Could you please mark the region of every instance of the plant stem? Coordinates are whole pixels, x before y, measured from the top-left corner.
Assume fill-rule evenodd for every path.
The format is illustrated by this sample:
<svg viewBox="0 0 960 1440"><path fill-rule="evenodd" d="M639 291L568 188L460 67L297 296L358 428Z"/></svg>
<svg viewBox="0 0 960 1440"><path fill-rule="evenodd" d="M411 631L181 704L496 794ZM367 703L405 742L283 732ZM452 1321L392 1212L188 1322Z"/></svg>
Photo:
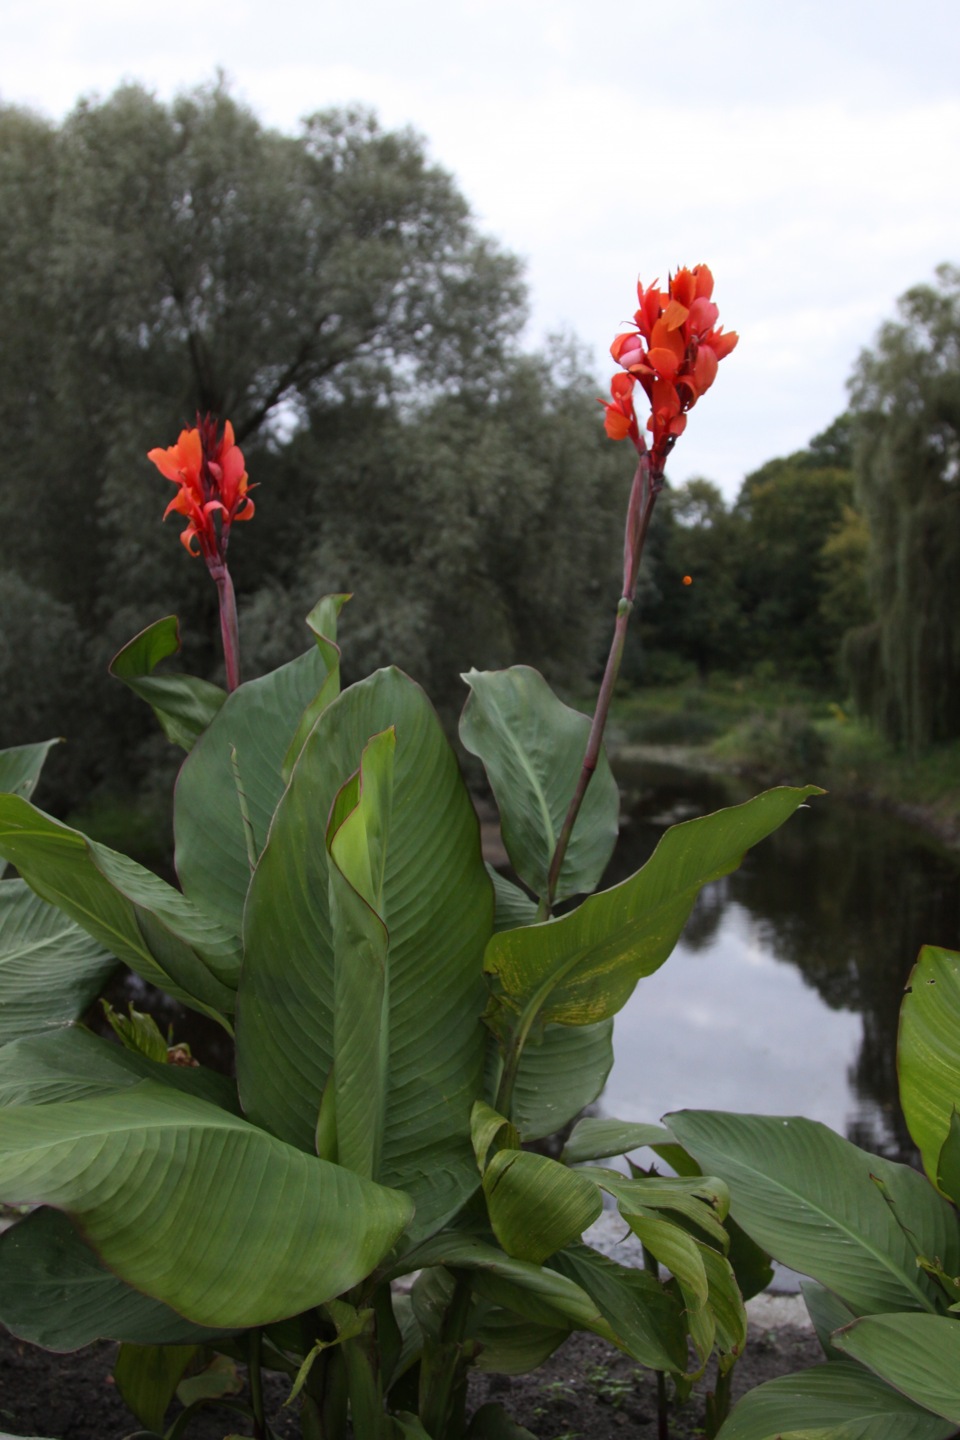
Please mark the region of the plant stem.
<svg viewBox="0 0 960 1440"><path fill-rule="evenodd" d="M547 894L541 898L537 919L544 920L551 914L566 851L588 787L598 764L611 702L622 660L628 622L632 612L641 557L655 502L662 485L652 479L648 454L642 453L632 484L625 529L623 585L611 644L590 730L582 768L556 844L549 871Z"/></svg>
<svg viewBox="0 0 960 1440"><path fill-rule="evenodd" d="M227 690L232 693L238 687L240 678L239 661L239 633L235 593L231 577L225 563L221 566L211 567L210 572L217 586L222 640L226 671Z"/></svg>
<svg viewBox="0 0 960 1440"><path fill-rule="evenodd" d="M250 1388L251 1402L254 1418L254 1440L264 1440L266 1433L266 1425L263 1398L261 1364L262 1342L262 1333L258 1328L250 1332L248 1343L248 1376Z"/></svg>
<svg viewBox="0 0 960 1440"><path fill-rule="evenodd" d="M461 1440L466 1428L466 1356L464 1352L464 1341L472 1297L472 1285L467 1271L450 1267L455 1287L442 1319L438 1339L426 1343L422 1360L419 1413L422 1424L429 1434L439 1440Z"/></svg>
<svg viewBox="0 0 960 1440"><path fill-rule="evenodd" d="M705 1433L708 1440L714 1440L730 1411L733 1366L726 1370L718 1370L714 1391L709 1393L706 1398L705 1417Z"/></svg>
<svg viewBox="0 0 960 1440"><path fill-rule="evenodd" d="M669 1422L666 1374L663 1370L657 1370L657 1426L658 1440L669 1440ZM659 1261L647 1247L642 1245L643 1269L654 1278L659 1281Z"/></svg>
<svg viewBox="0 0 960 1440"><path fill-rule="evenodd" d="M665 1371L659 1370L655 1373L657 1377L657 1406L658 1440L669 1440L669 1421L666 1376Z"/></svg>

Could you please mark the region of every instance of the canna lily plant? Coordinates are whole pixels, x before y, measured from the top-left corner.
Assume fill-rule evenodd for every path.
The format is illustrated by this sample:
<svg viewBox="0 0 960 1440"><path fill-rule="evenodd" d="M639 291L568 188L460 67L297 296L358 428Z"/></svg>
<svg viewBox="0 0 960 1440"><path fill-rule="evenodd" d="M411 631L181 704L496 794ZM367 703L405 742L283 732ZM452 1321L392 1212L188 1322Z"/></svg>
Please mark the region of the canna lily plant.
<svg viewBox="0 0 960 1440"><path fill-rule="evenodd" d="M731 1250L724 1181L570 1166L528 1147L564 1127L599 1095L611 1064L612 1020L639 982L667 960L702 885L727 873L806 799L812 788L778 788L736 807L673 827L646 866L618 886L596 891L617 839L618 792L601 744L646 533L671 444L737 338L717 331L709 270L679 270L666 291L641 288L635 330L613 342L622 367L605 414L608 434L632 440L638 463L626 522L623 594L594 718L564 705L531 668L468 674L460 739L485 765L514 874L510 879L483 864L477 819L454 753L423 690L394 667L342 689L336 623L347 596L326 596L308 617L310 648L269 675L240 685L236 611L225 557L231 524L253 514L245 465L230 428L207 418L149 457L179 489L169 508L188 519L182 542L204 558L219 591L228 688L159 667L179 646L174 617L152 624L115 657L112 672L151 705L168 738L186 752L173 797L177 887L46 814L30 801L49 742L0 754L0 853L20 874L0 882L0 1199L28 1210L0 1239L0 1320L24 1340L66 1351L103 1337L121 1341L115 1379L147 1434L160 1435L175 1391L184 1407L165 1435L176 1440L205 1405L223 1405L262 1440L271 1434L261 1392L265 1368L287 1374L306 1438L452 1440L522 1434L495 1405L466 1414L467 1368L516 1373L535 1367L576 1329L596 1333L685 1389L715 1351L726 1375L745 1342L744 1289L760 1255L740 1234ZM143 1016L113 1017L122 1046L89 1032L78 1020L118 963L221 1026L235 1044L235 1081L192 1063ZM642 1271L613 1262L582 1240L605 1203L614 1204L647 1256ZM651 401L649 449L632 406L637 381ZM250 1385L239 1399L234 1366L245 1363Z"/></svg>

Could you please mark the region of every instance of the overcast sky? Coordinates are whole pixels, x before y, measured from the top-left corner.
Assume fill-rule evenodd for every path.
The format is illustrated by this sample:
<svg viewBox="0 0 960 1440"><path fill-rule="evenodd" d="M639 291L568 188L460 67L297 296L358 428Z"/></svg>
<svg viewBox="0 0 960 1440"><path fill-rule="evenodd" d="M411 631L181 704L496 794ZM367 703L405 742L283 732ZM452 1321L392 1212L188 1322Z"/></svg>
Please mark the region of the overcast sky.
<svg viewBox="0 0 960 1440"><path fill-rule="evenodd" d="M600 376L612 373L605 347L634 309L637 276L647 283L682 263L712 265L722 322L743 338L698 408L670 464L673 482L704 473L733 495L747 470L800 446L842 411L850 368L906 287L930 279L938 262L960 260L960 7L950 0L911 5L891 0L691 0L672 6L640 0L603 7L580 0L332 0L167 0L163 6L104 0L4 0L0 96L60 119L82 94L108 95L122 79L139 80L165 98L225 70L236 93L268 124L294 131L300 116L332 104L363 101L390 127L411 125L426 138L431 156L455 175L481 226L525 259L531 295L530 345L566 325L591 346Z"/></svg>

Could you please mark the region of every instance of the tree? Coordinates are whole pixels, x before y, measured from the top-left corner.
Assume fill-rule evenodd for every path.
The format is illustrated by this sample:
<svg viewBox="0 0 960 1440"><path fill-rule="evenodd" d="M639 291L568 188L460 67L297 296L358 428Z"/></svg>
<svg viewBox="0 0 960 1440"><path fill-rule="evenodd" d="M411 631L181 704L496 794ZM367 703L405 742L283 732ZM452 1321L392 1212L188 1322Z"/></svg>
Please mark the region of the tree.
<svg viewBox="0 0 960 1440"><path fill-rule="evenodd" d="M675 490L666 488L658 503L650 538L650 557L640 609L640 637L647 654L638 658L636 640L631 648L631 665L640 680L646 675L671 674L678 660L694 664L702 676L715 669L738 669L742 656L742 622L737 585L736 562L739 522L730 512L719 489L707 479L696 478Z"/></svg>
<svg viewBox="0 0 960 1440"><path fill-rule="evenodd" d="M5 450L15 461L6 483L14 552L59 599L75 603L84 617L96 612L97 576L122 552L141 601L169 590L169 567L148 564L154 537L149 505L131 504L131 493L150 494L142 453L201 411L231 416L240 442L253 448L295 425L310 404L357 391L367 395L426 389L483 390L495 385L525 314L519 263L475 231L466 203L447 174L428 162L422 143L408 132L385 133L365 111L328 111L310 117L296 138L267 130L219 85L162 104L139 87L126 86L104 103L81 103L56 132L14 109L0 114L5 135L13 135L0 176L3 223L0 326L11 385L5 400ZM35 422L30 437L44 443L24 445L21 418L28 411ZM44 534L31 518L38 510L59 520Z"/></svg>
<svg viewBox="0 0 960 1440"><path fill-rule="evenodd" d="M623 517L631 478L623 450L605 439L594 397L597 389L574 342L554 339L546 354L517 357L494 395L444 394L410 413L369 399L315 408L305 428L265 472L261 493L279 508L300 475L299 538L291 534L281 548L297 558L272 587L259 590L241 612L245 650L257 668L268 666L299 643L303 617L319 590L354 593L341 621L345 673L352 677L394 659L419 680L450 717L465 698L459 674L470 665L491 669L521 661L539 666L570 690L586 683L615 608ZM238 567L240 593L248 590Z"/></svg>
<svg viewBox="0 0 960 1440"><path fill-rule="evenodd" d="M844 649L859 703L893 741L914 748L960 735L960 630L956 620L960 598L960 269L945 264L937 270L937 284L914 287L899 300L899 319L883 325L872 349L862 352L850 385L855 432L854 457L858 496L869 526L869 579L876 619L850 635Z"/></svg>
<svg viewBox="0 0 960 1440"><path fill-rule="evenodd" d="M834 682L837 644L834 619L827 625L822 607L832 559L824 556L824 548L844 522L845 514L853 502L853 479L851 471L834 464L825 464L820 455L838 453L831 443L818 452L816 439L807 451L771 461L745 478L735 509L741 523L738 563L740 596L746 623L746 659L772 659L778 667L815 684Z"/></svg>
<svg viewBox="0 0 960 1440"><path fill-rule="evenodd" d="M526 310L520 263L478 232L452 178L429 161L422 142L409 132L386 132L363 110L324 111L307 119L296 137L267 130L218 83L164 104L137 86L125 86L106 101L81 102L58 128L12 107L0 107L0 353L6 386L0 400L0 437L5 457L0 506L8 563L50 611L97 635L96 660L103 670L113 650L158 615L175 610L183 616L187 665L204 674L215 670L215 598L206 576L158 526L170 490L144 460L148 447L170 443L199 410L232 418L254 479L279 469L284 474L283 511L265 487L255 496L263 518L231 550L249 593L283 585L307 549L302 510L312 477L278 461L316 413L415 413L440 400L481 407L506 385ZM93 707L116 755L140 744L143 722L125 695L104 683Z"/></svg>

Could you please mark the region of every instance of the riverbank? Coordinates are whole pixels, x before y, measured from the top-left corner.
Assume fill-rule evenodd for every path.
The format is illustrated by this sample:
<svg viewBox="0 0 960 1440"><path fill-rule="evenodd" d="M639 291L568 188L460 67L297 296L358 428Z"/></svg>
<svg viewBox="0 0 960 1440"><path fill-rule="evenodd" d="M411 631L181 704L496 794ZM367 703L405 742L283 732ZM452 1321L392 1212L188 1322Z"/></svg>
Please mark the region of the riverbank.
<svg viewBox="0 0 960 1440"><path fill-rule="evenodd" d="M817 783L834 796L890 814L920 829L949 850L960 853L960 740L931 748L915 756L894 750L872 727L852 716L839 704L792 685L761 685L745 680L722 679L699 685L643 690L617 697L610 720L608 748L625 769L644 762L681 769L750 778L759 785Z"/></svg>

